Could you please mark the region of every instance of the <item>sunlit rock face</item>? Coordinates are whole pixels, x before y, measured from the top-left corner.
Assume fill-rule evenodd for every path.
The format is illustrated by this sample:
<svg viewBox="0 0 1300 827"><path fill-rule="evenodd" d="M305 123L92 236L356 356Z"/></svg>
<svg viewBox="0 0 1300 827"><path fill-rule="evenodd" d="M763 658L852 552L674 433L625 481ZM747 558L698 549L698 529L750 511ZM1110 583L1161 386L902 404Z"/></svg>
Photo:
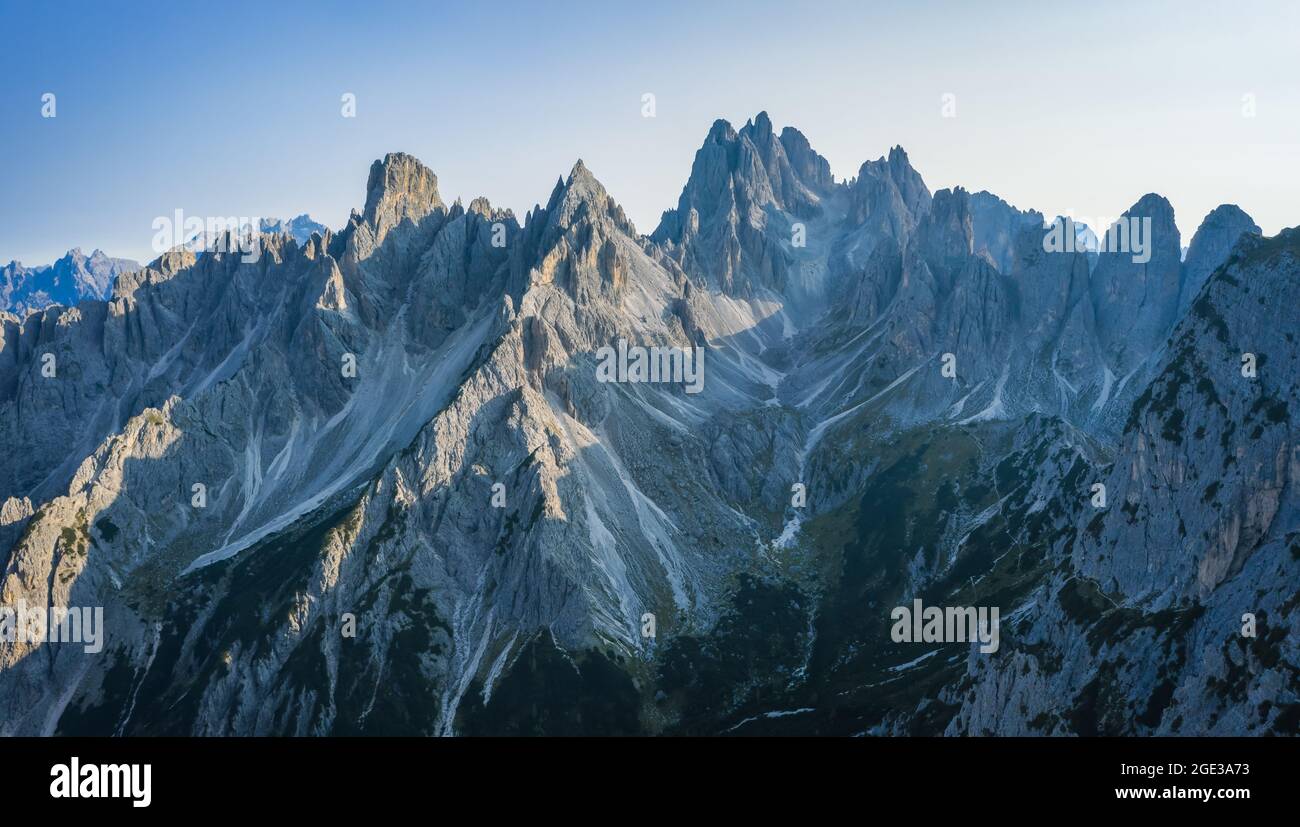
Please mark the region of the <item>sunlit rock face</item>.
<svg viewBox="0 0 1300 827"><path fill-rule="evenodd" d="M958 187L931 193L900 146L840 182L803 134L760 114L738 130L721 120L705 136L678 203L646 237L581 160L523 220L482 200L445 204L431 169L399 152L372 165L361 208L337 232L300 220L264 224L257 257L175 249L78 304L0 318L0 423L9 449L0 469L0 606L103 607L102 648L0 633L0 734L649 734L653 733L1256 734L1296 730L1296 592L1300 585L1295 433L1300 242L1293 231L1266 240L1242 211L1224 205L1204 220L1185 257L1167 200L1145 195L1127 214L1150 222L1149 259L1130 250L1053 250L1042 214ZM898 640L890 612L917 599L930 606L999 608L999 643ZM600 366L613 352L624 359L612 382Z"/></svg>

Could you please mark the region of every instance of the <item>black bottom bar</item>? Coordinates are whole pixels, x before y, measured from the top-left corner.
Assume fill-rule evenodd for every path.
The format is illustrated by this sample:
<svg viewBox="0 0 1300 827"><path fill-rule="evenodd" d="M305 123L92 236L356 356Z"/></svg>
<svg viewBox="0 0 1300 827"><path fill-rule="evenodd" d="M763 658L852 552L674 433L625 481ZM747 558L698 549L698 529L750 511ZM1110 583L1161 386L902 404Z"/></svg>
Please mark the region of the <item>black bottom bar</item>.
<svg viewBox="0 0 1300 827"><path fill-rule="evenodd" d="M1032 805L1036 813L1071 813L1100 809L1157 811L1195 806L1220 815L1244 807L1294 805L1296 743L1281 739L700 739L692 740L564 739L540 740L484 739L438 740L418 739L12 739L0 743L0 773L5 808L36 805L43 812L113 813L129 817L159 813L197 815L206 804L217 807L209 815L287 811L338 815L352 809L382 814L389 808L436 806L442 821L450 804L495 817L514 808L537 817L541 810L558 807L610 814L608 806L682 814L702 798L733 813L754 808L820 808L840 802L862 813L879 804L929 814L940 811L1015 813L1019 805ZM131 795L143 784L143 765L131 789L124 764L149 765L149 805L134 807ZM118 798L85 798L79 792L111 791L114 776L126 790ZM74 757L80 784L77 797L70 796Z"/></svg>

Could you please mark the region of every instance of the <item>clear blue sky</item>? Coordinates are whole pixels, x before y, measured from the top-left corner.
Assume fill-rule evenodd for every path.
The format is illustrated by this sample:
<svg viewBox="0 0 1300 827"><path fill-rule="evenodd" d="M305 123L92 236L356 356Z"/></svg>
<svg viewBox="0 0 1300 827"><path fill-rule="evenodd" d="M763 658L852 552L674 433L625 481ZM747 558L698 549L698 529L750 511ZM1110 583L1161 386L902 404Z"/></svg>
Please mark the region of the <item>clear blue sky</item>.
<svg viewBox="0 0 1300 827"><path fill-rule="evenodd" d="M644 233L676 202L695 152L715 117L741 123L765 108L778 126L799 126L841 179L901 143L932 189L959 185L995 192L1018 206L1082 216L1116 216L1149 190L1170 197L1186 240L1205 213L1223 201L1242 205L1268 233L1300 223L1300 3L887 3L720 2L332 3L0 2L0 259L44 264L74 245L148 260L153 219L182 208L188 215L290 216L305 212L336 228L362 202L368 165L388 151L410 151L437 172L444 200L483 195L523 216L581 156ZM340 117L340 95L357 95L357 118ZM41 95L57 95L57 118L41 118ZM656 118L641 117L641 95L656 94ZM956 95L957 118L941 118L943 94ZM1255 95L1255 118L1242 117L1243 95Z"/></svg>

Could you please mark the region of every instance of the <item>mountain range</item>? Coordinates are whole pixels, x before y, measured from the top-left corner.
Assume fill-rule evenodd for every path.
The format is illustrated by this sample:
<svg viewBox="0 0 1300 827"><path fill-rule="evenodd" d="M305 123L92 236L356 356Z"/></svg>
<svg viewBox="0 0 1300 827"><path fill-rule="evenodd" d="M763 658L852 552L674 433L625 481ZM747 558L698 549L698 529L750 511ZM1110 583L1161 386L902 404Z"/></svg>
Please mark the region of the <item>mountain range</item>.
<svg viewBox="0 0 1300 827"><path fill-rule="evenodd" d="M305 245L310 239L313 233L323 233L328 229L305 213L291 219L267 218L256 219L256 231L261 234L288 235L300 246ZM224 236L232 230L244 235L252 232L253 218L242 221L237 220L231 221L220 230L198 232L188 238L182 246L185 250L197 254L210 250L216 251L221 249L218 244L224 241Z"/></svg>
<svg viewBox="0 0 1300 827"><path fill-rule="evenodd" d="M123 273L139 270L141 265L133 260L110 257L96 248L89 257L84 255L80 248L74 248L52 264L26 268L17 260L0 267L0 309L22 316L29 312L53 305L74 306L82 300L105 300L111 295L112 283Z"/></svg>
<svg viewBox="0 0 1300 827"><path fill-rule="evenodd" d="M760 114L737 130L721 119L706 133L676 206L645 236L581 160L523 220L480 199L444 204L434 172L401 152L372 164L362 207L341 229L265 235L260 258L176 249L137 270L119 271L108 295L0 319L0 426L11 449L0 469L0 605L104 606L105 646L99 654L64 644L0 639L0 733L137 735L566 734L990 734L1000 735L1295 734L1300 726L1300 459L1291 411L1298 410L1300 229L1268 237L1235 205L1214 209L1185 245L1163 196L1143 194L1124 215L1151 223L1149 259L1112 249L1048 252L1044 215L962 187L931 192L900 146L840 181L802 133ZM890 612L919 599L930 605L1000 607L1000 644L896 642ZM650 348L704 348L703 392L668 383L607 383L596 378L600 351L620 341Z"/></svg>
<svg viewBox="0 0 1300 827"><path fill-rule="evenodd" d="M80 248L74 248L51 265L26 267L16 260L0 268L0 309L21 317L30 312L56 305L72 307L84 300L108 300L112 295L114 282L123 274L140 270L142 265L131 259L109 257L97 248L88 256L84 255ZM260 233L289 235L299 246L307 243L313 233L327 231L325 226L303 214L291 219L260 219L257 226ZM213 240L205 233L198 233L183 244L188 251L201 253Z"/></svg>

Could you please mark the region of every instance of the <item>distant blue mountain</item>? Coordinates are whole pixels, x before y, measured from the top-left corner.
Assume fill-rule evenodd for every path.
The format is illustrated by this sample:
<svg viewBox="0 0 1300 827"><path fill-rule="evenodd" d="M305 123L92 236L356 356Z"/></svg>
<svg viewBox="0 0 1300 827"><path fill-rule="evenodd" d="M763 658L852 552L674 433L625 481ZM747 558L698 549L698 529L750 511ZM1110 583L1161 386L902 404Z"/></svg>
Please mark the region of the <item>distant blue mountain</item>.
<svg viewBox="0 0 1300 827"><path fill-rule="evenodd" d="M52 264L27 268L15 260L0 268L0 310L6 310L21 316L54 304L72 306L85 299L107 299L117 276L138 270L142 266L134 260L110 257L97 249L88 257L77 247Z"/></svg>

